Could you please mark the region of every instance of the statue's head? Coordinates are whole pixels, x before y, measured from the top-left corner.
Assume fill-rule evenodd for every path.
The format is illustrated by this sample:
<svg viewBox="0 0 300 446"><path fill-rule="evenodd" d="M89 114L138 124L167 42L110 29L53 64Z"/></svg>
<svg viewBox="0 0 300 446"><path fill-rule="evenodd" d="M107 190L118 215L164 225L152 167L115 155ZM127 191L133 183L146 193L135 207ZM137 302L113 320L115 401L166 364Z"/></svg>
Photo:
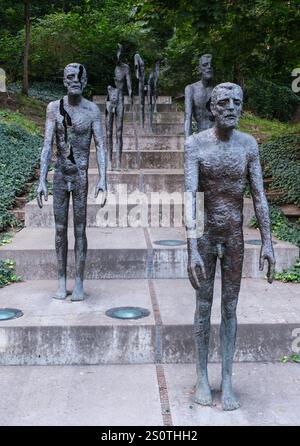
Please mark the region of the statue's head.
<svg viewBox="0 0 300 446"><path fill-rule="evenodd" d="M199 71L201 75L202 73L202 78L206 80L211 80L213 77L212 59L212 55L210 54L203 54L199 59Z"/></svg>
<svg viewBox="0 0 300 446"><path fill-rule="evenodd" d="M84 66L78 63L71 63L66 66L64 70L64 84L68 91L68 94L75 95L81 95L87 83L87 75L86 70Z"/></svg>
<svg viewBox="0 0 300 446"><path fill-rule="evenodd" d="M117 56L117 61L118 63L121 62L122 55L123 51L123 47L122 45L118 43Z"/></svg>
<svg viewBox="0 0 300 446"><path fill-rule="evenodd" d="M238 124L242 109L243 101L243 92L240 86L236 84L232 83L223 83L216 86L212 91L210 103L210 108L213 115L215 119L216 126L224 128L236 128Z"/></svg>

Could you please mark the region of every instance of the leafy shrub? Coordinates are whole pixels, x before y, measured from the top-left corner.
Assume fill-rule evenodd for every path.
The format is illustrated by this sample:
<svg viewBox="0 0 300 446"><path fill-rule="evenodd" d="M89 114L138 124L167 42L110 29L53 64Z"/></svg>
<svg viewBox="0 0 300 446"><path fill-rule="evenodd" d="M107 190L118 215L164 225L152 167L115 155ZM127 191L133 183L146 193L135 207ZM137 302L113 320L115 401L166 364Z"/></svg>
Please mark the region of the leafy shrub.
<svg viewBox="0 0 300 446"><path fill-rule="evenodd" d="M0 263L0 288L1 288L13 282L16 282L21 281L21 277L17 276L15 273L15 262L12 260L1 260Z"/></svg>
<svg viewBox="0 0 300 446"><path fill-rule="evenodd" d="M283 272L277 273L275 274L275 278L276 280L280 280L284 282L300 283L300 259L299 257L296 261L295 266L294 264L291 268L281 271Z"/></svg>
<svg viewBox="0 0 300 446"><path fill-rule="evenodd" d="M290 222L280 209L270 205L270 214L271 228L272 232L279 240L283 240L292 243L300 248L300 228L298 224ZM295 264L290 268L281 272L277 272L275 275L275 280L280 280L284 282L289 282L300 283L300 258L298 258ZM251 218L250 227L257 227L257 222L256 217Z"/></svg>
<svg viewBox="0 0 300 446"><path fill-rule="evenodd" d="M0 230L2 230L7 226L16 224L16 220L9 210L14 204L15 197L19 195L23 191L25 184L34 177L35 169L39 162L41 147L41 137L37 135L28 133L26 130L16 126L0 123Z"/></svg>
<svg viewBox="0 0 300 446"><path fill-rule="evenodd" d="M287 135L287 136L276 138L265 143L260 146L260 155L263 163L265 176L272 176L273 180L271 185L272 189L282 189L285 193L285 197L281 197L276 201L279 203L293 203L298 206L300 206L300 137L296 135Z"/></svg>
<svg viewBox="0 0 300 446"><path fill-rule="evenodd" d="M300 249L300 226L296 223L290 222L280 209L274 206L270 206L269 211L271 226L272 233L280 240L287 241L299 247ZM257 217L253 216L250 222L250 227L258 227L256 218Z"/></svg>
<svg viewBox="0 0 300 446"><path fill-rule="evenodd" d="M248 81L245 86L245 107L261 117L272 119L276 119L287 122L291 119L297 106L300 105L300 99L289 87L278 85L270 81L262 79L253 79L255 80Z"/></svg>

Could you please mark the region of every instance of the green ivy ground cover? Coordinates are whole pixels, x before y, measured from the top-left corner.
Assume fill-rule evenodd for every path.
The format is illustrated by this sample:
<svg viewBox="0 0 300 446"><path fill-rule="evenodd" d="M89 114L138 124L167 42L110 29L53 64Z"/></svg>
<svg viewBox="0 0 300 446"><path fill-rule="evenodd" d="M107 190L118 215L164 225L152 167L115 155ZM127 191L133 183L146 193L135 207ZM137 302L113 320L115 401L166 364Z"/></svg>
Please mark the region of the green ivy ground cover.
<svg viewBox="0 0 300 446"><path fill-rule="evenodd" d="M15 218L9 210L14 206L15 197L21 194L24 188L25 184L33 178L35 170L38 165L40 156L42 141L41 137L37 134L31 133L23 128L14 124L10 125L0 121L0 230L16 223Z"/></svg>
<svg viewBox="0 0 300 446"><path fill-rule="evenodd" d="M285 136L273 139L265 143L260 146L260 156L263 163L265 176L272 176L273 180L271 185L272 189L282 189L285 193L284 197L281 197L276 201L280 204L288 203L300 206L300 136L294 135Z"/></svg>

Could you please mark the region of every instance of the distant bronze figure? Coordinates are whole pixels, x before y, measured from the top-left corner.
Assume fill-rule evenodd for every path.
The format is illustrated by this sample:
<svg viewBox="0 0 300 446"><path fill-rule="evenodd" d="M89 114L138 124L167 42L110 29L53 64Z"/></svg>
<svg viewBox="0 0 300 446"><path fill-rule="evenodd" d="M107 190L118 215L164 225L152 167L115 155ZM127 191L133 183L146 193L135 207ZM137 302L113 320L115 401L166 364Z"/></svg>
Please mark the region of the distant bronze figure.
<svg viewBox="0 0 300 446"><path fill-rule="evenodd" d="M145 66L144 62L139 54L140 53L136 53L134 57L134 62L136 77L138 79L139 83L139 87L140 117L140 124L144 129L145 117L145 97L147 88L145 84Z"/></svg>
<svg viewBox="0 0 300 446"><path fill-rule="evenodd" d="M270 284L273 280L275 261L271 236L268 204L265 196L258 147L255 139L248 134L236 130L242 108L243 94L242 90L237 84L223 83L214 88L211 95L211 110L215 120L214 127L188 137L185 146L185 176L186 190L192 197L192 207L186 207L186 223L188 247L188 273L190 281L196 292L195 333L196 345L197 379L194 401L203 405L212 405L212 397L208 379L207 366L210 330L210 321L216 263L218 257L221 264L222 288L221 323L220 332L222 359L222 404L224 410L233 410L240 407L232 388L232 371L237 325L236 310L241 280L244 250L243 229L243 198L247 180L249 181L256 215L262 239L259 268L262 272L265 259L268 263L267 279ZM204 231L201 236L197 231L198 223L196 219L197 192L204 192Z"/></svg>
<svg viewBox="0 0 300 446"><path fill-rule="evenodd" d="M50 102L47 108L47 114L44 144L41 156L41 165L39 185L37 191L37 199L39 207L43 206L42 195L47 201L48 193L46 181L51 159L54 138L58 149L53 181L53 201L55 225L55 243L58 267L58 290L54 297L59 300L67 298L66 278L68 241L67 234L69 201L72 193L75 245L75 285L72 295L72 301L80 301L84 299L83 282L87 249L86 226L86 217L88 186L88 169L91 138L94 138L96 148L99 173L99 179L95 191L95 198L101 192L101 207L105 204L107 191L106 176L106 154L100 112L98 106L82 97L82 93L87 83L87 74L83 65L76 63L71 63L64 68L64 84L67 89L67 96L59 100Z"/></svg>
<svg viewBox="0 0 300 446"><path fill-rule="evenodd" d="M186 138L192 134L192 120L195 119L197 126L197 132L210 128L214 125L213 121L213 117L207 105L210 99L213 86L213 79L212 56L209 54L205 54L200 57L199 62L199 71L202 76L201 80L186 87L185 90L185 110L184 133Z"/></svg>
<svg viewBox="0 0 300 446"><path fill-rule="evenodd" d="M133 99L132 92L132 86L130 70L129 66L121 61L123 49L122 45L118 44L117 59L117 63L114 74L114 79L116 88L114 90L110 85L108 88L108 98L106 112L106 130L109 153L109 158L108 169L110 170L112 167L113 139L113 125L115 120L116 132L116 170L120 170L122 165L123 134L124 112L124 93L125 81L127 85L128 94L132 104Z"/></svg>
<svg viewBox="0 0 300 446"><path fill-rule="evenodd" d="M107 91L108 93L106 105L106 134L108 150L108 170L112 170L113 146L113 132L114 122L116 122L116 126L117 128L118 113L118 109L120 105L121 98L120 97L120 90L117 88L113 88L112 86L108 86ZM118 150L120 148L120 139L117 143ZM118 152L116 158L121 157ZM122 134L117 133L122 139ZM116 166L120 168L121 160L120 161L119 166Z"/></svg>
<svg viewBox="0 0 300 446"><path fill-rule="evenodd" d="M152 132L153 130L153 114L157 111L157 107L156 103L157 99L157 87L159 75L159 66L160 62L158 60L155 65L154 73L152 70L150 73L148 81L147 90L148 103L149 111L149 127Z"/></svg>

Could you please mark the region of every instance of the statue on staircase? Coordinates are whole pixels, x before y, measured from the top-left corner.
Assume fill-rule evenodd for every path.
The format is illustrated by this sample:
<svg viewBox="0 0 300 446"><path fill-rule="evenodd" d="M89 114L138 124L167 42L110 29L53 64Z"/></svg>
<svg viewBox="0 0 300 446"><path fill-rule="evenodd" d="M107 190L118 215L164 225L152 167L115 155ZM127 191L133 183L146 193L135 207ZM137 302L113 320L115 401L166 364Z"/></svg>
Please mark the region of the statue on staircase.
<svg viewBox="0 0 300 446"><path fill-rule="evenodd" d="M147 87L145 84L145 64L139 53L136 53L134 57L134 62L136 77L138 79L139 83L139 91L140 113L140 124L144 129L145 117L145 98Z"/></svg>
<svg viewBox="0 0 300 446"><path fill-rule="evenodd" d="M202 76L201 80L185 87L185 108L184 129L185 139L192 134L192 120L195 119L197 126L197 132L210 128L214 125L213 118L208 106L210 99L213 86L213 79L212 56L209 54L205 54L200 57L199 62L199 71Z"/></svg>
<svg viewBox="0 0 300 446"><path fill-rule="evenodd" d="M196 292L196 308L194 325L196 346L197 378L194 401L203 405L212 405L212 396L208 378L207 368L210 328L211 307L213 298L214 280L217 258L220 259L222 286L221 318L220 335L222 358L222 405L224 410L235 410L240 405L232 389L232 371L237 325L236 311L241 280L244 250L243 229L243 197L247 181L249 181L262 242L258 269L263 270L265 260L268 264L267 276L269 284L273 280L275 261L272 243L268 205L265 195L258 147L255 139L248 134L236 130L242 109L243 93L241 87L232 83L222 83L212 90L210 107L215 120L214 127L188 137L185 144L185 177L186 191L192 197L192 206L186 208L186 223L188 250L188 277ZM196 213L198 192L204 193L204 231L200 234Z"/></svg>
<svg viewBox="0 0 300 446"><path fill-rule="evenodd" d="M48 198L48 192L46 180L51 160L54 139L56 141L57 153L53 182L53 202L55 225L55 244L58 267L58 290L53 297L57 299L65 299L67 295L66 283L68 240L67 236L68 222L68 212L70 197L72 193L75 246L75 285L72 295L72 301L82 301L84 297L83 282L87 249L86 226L86 218L88 187L88 170L91 139L94 138L99 172L99 179L95 191L95 198L101 191L101 207L105 205L107 191L106 174L106 153L100 111L97 105L83 98L82 94L87 82L87 74L83 65L76 63L71 63L64 68L64 84L67 89L67 95L60 100L50 102L47 108L47 113L44 144L41 156L40 178L37 193L37 202L41 209L43 205L43 195L46 202Z"/></svg>
<svg viewBox="0 0 300 446"><path fill-rule="evenodd" d="M108 86L108 94L106 112L106 130L109 154L108 170L112 168L113 138L113 125L115 120L116 134L116 170L120 170L122 163L123 133L124 111L124 93L125 81L126 83L129 97L131 101L131 105L133 104L132 87L130 69L128 65L122 62L122 54L123 48L121 44L118 44L117 57L117 62L114 74L115 88Z"/></svg>

